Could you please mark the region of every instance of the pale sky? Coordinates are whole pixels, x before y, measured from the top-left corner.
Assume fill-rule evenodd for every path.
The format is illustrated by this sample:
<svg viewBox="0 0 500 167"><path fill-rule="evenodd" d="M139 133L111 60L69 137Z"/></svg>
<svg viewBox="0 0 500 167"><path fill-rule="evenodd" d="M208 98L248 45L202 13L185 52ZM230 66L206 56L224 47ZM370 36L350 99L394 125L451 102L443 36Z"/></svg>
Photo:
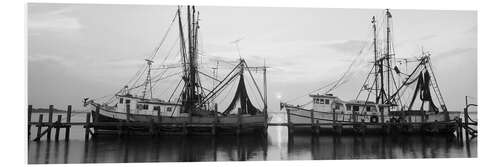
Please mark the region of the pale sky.
<svg viewBox="0 0 500 167"><path fill-rule="evenodd" d="M207 68L212 67L215 60L236 61L239 57L235 45L229 42L242 38L239 44L241 56L251 65L261 65L265 62L270 68L268 73L269 97L270 111L279 110L279 102L305 94L311 90L322 86L339 78L355 57L359 61L352 70L346 83L334 90L334 94L344 100L354 99L369 69L369 61L373 59L372 51L365 51L358 55L359 51L372 40L371 17L376 16L381 21L384 9L290 8L234 7L203 7L197 7L200 12L200 50L203 54L201 64L207 64ZM152 54L172 21L177 6L102 5L58 4L29 4L27 8L28 48L28 103L37 108L54 104L58 109L70 104L77 108L81 108L83 97L96 98L112 94L125 85L128 81L144 63L144 58ZM391 9L393 20L394 44L397 57L411 58L419 55L421 48L432 53L433 68L449 110L462 110L465 102L464 95L477 97L477 11L400 10ZM173 47L172 56L166 59L166 64L177 64L177 24L174 24L164 44L160 49L157 62L161 62ZM291 102L295 104L302 104L308 101L307 97ZM160 84L175 86L176 81L165 81ZM163 93L157 93L163 99L169 98Z"/></svg>

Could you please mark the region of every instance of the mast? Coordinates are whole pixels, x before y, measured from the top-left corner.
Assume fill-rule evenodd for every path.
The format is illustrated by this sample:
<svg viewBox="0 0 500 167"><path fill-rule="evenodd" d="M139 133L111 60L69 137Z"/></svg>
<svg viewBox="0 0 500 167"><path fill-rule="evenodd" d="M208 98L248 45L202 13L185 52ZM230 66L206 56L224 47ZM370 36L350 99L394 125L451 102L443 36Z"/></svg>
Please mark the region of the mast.
<svg viewBox="0 0 500 167"><path fill-rule="evenodd" d="M263 74L263 78L264 94L264 107L265 121L266 119L265 124L267 130L267 125L268 115L267 110L268 106L267 101L267 80L266 71L267 73L266 67L267 69L266 64L264 60Z"/></svg>
<svg viewBox="0 0 500 167"><path fill-rule="evenodd" d="M181 36L181 48L183 45L183 50L184 70L185 70L183 79L186 86L184 90L182 98L183 98L183 104L184 112L188 112L191 113L195 107L196 104L199 103L200 99L197 89L199 85L197 77L197 47L196 49L197 38L198 22L195 16L195 6L187 6L187 27L188 33L187 40L187 55L185 52L185 44L186 42L183 35L181 19L179 21L180 30ZM179 19L180 18L180 8L179 9Z"/></svg>
<svg viewBox="0 0 500 167"><path fill-rule="evenodd" d="M391 72L390 55L390 20L392 17L391 12L390 14L389 9L386 9L386 18L387 18L386 22L386 26L387 30L386 31L386 54L387 70L387 95L390 95L390 78ZM386 103L389 104L391 103L388 98ZM390 107L388 107L389 112L390 111Z"/></svg>
<svg viewBox="0 0 500 167"><path fill-rule="evenodd" d="M378 63L379 65L377 58L377 30L375 16L373 16L372 19L373 34L373 38L374 54L374 58L375 74L375 81L373 82L379 82L377 81L378 79ZM376 83L375 86L376 103L380 103L379 102L381 96L381 93L382 91L379 92L378 83Z"/></svg>
<svg viewBox="0 0 500 167"><path fill-rule="evenodd" d="M151 73L151 66L153 62L152 60L146 59L144 60L146 61L148 66L148 70L146 80L144 86L143 97L141 98L145 99L146 97L146 95L148 87L149 86L150 97L152 100L153 96L152 88Z"/></svg>

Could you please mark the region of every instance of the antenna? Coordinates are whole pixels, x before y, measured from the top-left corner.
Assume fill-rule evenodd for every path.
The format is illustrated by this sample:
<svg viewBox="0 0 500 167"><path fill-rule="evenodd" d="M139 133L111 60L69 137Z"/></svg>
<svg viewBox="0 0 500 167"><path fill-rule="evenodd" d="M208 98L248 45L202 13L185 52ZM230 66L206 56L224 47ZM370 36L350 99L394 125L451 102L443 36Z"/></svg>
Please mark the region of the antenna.
<svg viewBox="0 0 500 167"><path fill-rule="evenodd" d="M235 44L236 47L238 52L239 59L241 59L241 56L239 46L239 42L245 38L243 38L242 37L238 39L231 42L229 43L234 44Z"/></svg>
<svg viewBox="0 0 500 167"><path fill-rule="evenodd" d="M144 59L147 63L148 67L148 71L146 79L144 86L143 97L144 99L146 96L146 94L148 87L149 84L150 97L151 96L150 98L153 98L152 89L151 72L151 66L153 62L153 61L148 59Z"/></svg>

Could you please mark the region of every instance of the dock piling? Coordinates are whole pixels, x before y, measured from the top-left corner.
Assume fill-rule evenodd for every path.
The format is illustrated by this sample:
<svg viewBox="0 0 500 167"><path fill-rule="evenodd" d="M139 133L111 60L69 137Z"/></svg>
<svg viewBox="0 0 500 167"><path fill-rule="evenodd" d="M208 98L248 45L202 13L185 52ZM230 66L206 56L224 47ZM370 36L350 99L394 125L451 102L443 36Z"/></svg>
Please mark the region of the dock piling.
<svg viewBox="0 0 500 167"><path fill-rule="evenodd" d="M188 131L186 122L183 122L182 125L182 134L184 135L188 135Z"/></svg>
<svg viewBox="0 0 500 167"><path fill-rule="evenodd" d="M95 118L93 116L93 122L98 122L100 114L100 105L97 105L95 113L96 112L95 116L94 114Z"/></svg>
<svg viewBox="0 0 500 167"><path fill-rule="evenodd" d="M316 124L314 126L314 133L317 135L321 134L320 133L320 129L319 120L316 120Z"/></svg>
<svg viewBox="0 0 500 167"><path fill-rule="evenodd" d="M67 106L66 121L67 125L65 131L65 140L68 141L69 139L70 132L71 122L71 116L72 106L70 105Z"/></svg>
<svg viewBox="0 0 500 167"><path fill-rule="evenodd" d="M216 134L216 121L215 119L212 123L211 132L211 134L215 136Z"/></svg>
<svg viewBox="0 0 500 167"><path fill-rule="evenodd" d="M52 128L53 112L54 110L53 105L49 105L49 111L48 122L47 137L47 141L50 141L51 139L51 132Z"/></svg>
<svg viewBox="0 0 500 167"><path fill-rule="evenodd" d="M41 134L41 132L43 121L43 114L40 114L39 117L38 125L37 130L37 138L39 138ZM35 140L38 141L40 140Z"/></svg>
<svg viewBox="0 0 500 167"><path fill-rule="evenodd" d="M31 132L31 124L32 110L32 105L28 105L28 140L29 140Z"/></svg>
<svg viewBox="0 0 500 167"><path fill-rule="evenodd" d="M309 112L311 113L310 115L310 119L311 129L314 133L314 111Z"/></svg>
<svg viewBox="0 0 500 167"><path fill-rule="evenodd" d="M85 131L85 141L88 141L89 137L90 129L90 113L87 113L86 116Z"/></svg>
<svg viewBox="0 0 500 167"><path fill-rule="evenodd" d="M55 137L55 141L59 141L59 137L61 124L62 115L58 115L57 118L56 125L55 129L56 127Z"/></svg>

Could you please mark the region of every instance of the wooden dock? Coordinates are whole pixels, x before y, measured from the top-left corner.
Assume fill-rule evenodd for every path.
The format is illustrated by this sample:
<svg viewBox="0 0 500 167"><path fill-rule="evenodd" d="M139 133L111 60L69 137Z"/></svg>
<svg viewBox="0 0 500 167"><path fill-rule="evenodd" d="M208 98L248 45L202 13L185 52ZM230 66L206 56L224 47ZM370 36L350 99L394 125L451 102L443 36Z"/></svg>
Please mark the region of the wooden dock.
<svg viewBox="0 0 500 167"><path fill-rule="evenodd" d="M56 115L54 111L54 106L50 104L48 112L43 112L43 114L39 114L37 122L32 122L31 118L34 113L42 113L40 112L34 112L32 105L28 105L28 140L39 141L45 136L47 141L51 141L53 135L55 141L59 141L59 137L61 133L61 128L65 128L65 136L64 140L69 140L70 132L70 128L73 126L82 126L85 130L85 139L86 141L91 137L99 135L117 135L121 136L128 135L149 135L153 136L162 135L169 135L173 134L178 135L207 135L230 134L234 134L239 135L244 132L252 130L251 132L262 132L251 128L259 126L264 127L266 123L243 124L239 121L232 123L221 123L217 122L209 123L193 123L185 122L173 123L143 122L124 121L116 122L96 122L97 118L92 118L92 113L86 113L85 122L72 122L71 118L72 110L71 104L67 107L67 111L64 113L59 112ZM35 137L31 140L31 128L33 125L38 129ZM44 122L44 114L48 115L48 121ZM66 115L66 120L62 121L62 115ZM53 119L54 115L58 118L55 122ZM51 133L55 129L55 134ZM105 130L107 129L115 129L113 130ZM99 110L96 111L98 114Z"/></svg>
<svg viewBox="0 0 500 167"><path fill-rule="evenodd" d="M154 136L175 134L180 135L198 134L205 135L232 134L238 135L248 126L254 125L243 125L239 123L192 123L183 122L179 123L136 122L123 121L121 122L94 122L91 113L86 113L85 122L72 122L71 118L72 112L72 105L67 106L66 112L59 112L55 115L53 105L49 105L48 117L48 121L43 121L44 115L40 114L36 122L31 122L32 115L40 112L34 112L32 106L28 105L28 140L39 141L45 136L47 141L51 141L53 135L55 141L59 141L61 133L61 128L65 130L64 140L69 140L71 126L82 126L85 130L84 137L86 141L92 136L100 134L110 134L122 136L131 135L149 135ZM457 119L447 122L431 122L419 123L415 122L409 123L381 123L359 122L335 122L327 123L316 121L316 122L295 124L289 121L278 123L267 123L267 126L284 126L288 128L288 133L292 134L303 131L310 132L315 135L322 133L330 133L340 135L351 133L359 135L368 134L374 132L381 134L395 134L421 132L423 127L448 126L453 126L458 140L462 142L464 134L467 144L471 138L477 137L477 131L470 126L477 126L477 122L472 120L468 115L467 107L464 110L466 120ZM31 126L37 127L36 136L31 139ZM114 128L117 130L100 130L100 128ZM65 121L61 118L65 115ZM54 122L54 114L56 118ZM56 133L52 133L54 129Z"/></svg>

